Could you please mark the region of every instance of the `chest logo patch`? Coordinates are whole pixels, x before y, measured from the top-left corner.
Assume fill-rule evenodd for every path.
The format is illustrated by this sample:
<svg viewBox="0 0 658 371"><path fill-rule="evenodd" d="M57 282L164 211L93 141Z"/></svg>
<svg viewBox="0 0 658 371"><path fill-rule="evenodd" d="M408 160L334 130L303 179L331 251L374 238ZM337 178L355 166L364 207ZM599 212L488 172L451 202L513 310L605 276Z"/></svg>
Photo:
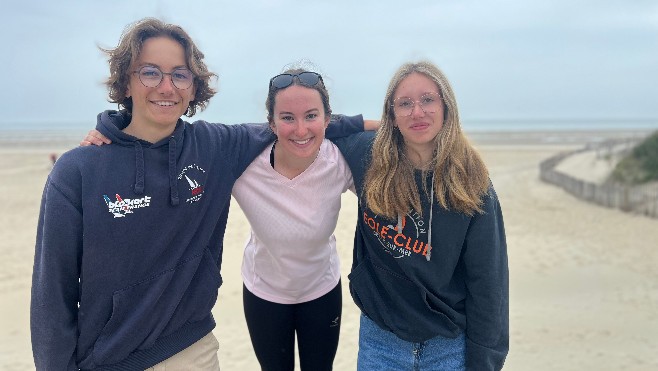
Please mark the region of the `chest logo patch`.
<svg viewBox="0 0 658 371"><path fill-rule="evenodd" d="M415 255L420 255L425 256L427 253L427 232L426 223L418 213L412 212L402 217L400 231L396 222L392 222L381 217L375 214L370 214L371 210L366 210L362 215L363 221L383 247L385 251L395 258L403 258Z"/></svg>
<svg viewBox="0 0 658 371"><path fill-rule="evenodd" d="M185 202L191 204L200 201L204 193L204 182L206 178L206 173L204 169L195 164L192 164L184 167L178 176L179 182L183 182L185 188L189 190L189 192Z"/></svg>
<svg viewBox="0 0 658 371"><path fill-rule="evenodd" d="M119 194L115 194L116 201L112 201L108 195L103 195L104 200L108 208L108 211L112 214L114 218L126 217L127 214L132 214L136 209L148 207L150 206L151 196L145 196L140 198L132 199L123 199Z"/></svg>

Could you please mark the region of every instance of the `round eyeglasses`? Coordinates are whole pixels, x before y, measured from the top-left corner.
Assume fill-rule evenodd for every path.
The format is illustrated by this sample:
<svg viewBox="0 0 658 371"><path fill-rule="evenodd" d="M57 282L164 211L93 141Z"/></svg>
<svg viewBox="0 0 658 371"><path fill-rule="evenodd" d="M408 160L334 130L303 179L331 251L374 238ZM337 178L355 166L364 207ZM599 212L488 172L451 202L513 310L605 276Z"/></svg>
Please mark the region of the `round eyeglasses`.
<svg viewBox="0 0 658 371"><path fill-rule="evenodd" d="M191 87L194 81L194 75L188 68L179 68L175 69L170 73L163 73L158 67L152 66L144 66L132 72L137 74L141 83L145 86L150 88L154 88L160 85L164 75L169 75L174 86L179 89L187 89Z"/></svg>
<svg viewBox="0 0 658 371"><path fill-rule="evenodd" d="M395 116L402 117L410 116L412 113L417 102L424 114L433 114L439 110L441 103L441 96L437 93L427 93L422 95L419 100L415 101L413 99L406 97L401 97L394 100L392 105L395 115Z"/></svg>
<svg viewBox="0 0 658 371"><path fill-rule="evenodd" d="M296 74L281 74L276 76L271 79L269 86L271 90L272 88L279 89L283 89L293 84L294 79L296 76L300 84L309 87L313 87L323 81L321 75L314 72L307 71Z"/></svg>

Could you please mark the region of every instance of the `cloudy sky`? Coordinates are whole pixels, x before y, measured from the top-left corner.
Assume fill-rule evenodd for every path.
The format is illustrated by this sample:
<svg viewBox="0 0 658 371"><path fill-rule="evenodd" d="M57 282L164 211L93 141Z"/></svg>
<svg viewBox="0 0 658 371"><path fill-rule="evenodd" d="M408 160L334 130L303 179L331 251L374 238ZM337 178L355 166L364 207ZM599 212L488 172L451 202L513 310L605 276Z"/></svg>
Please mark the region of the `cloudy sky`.
<svg viewBox="0 0 658 371"><path fill-rule="evenodd" d="M4 51L0 63L5 86L0 92L4 113L0 123L5 128L20 122L87 123L93 126L97 112L117 107L107 102L103 81L109 68L98 46L115 47L126 24L150 15L181 25L190 33L206 56L207 65L218 75L218 92L208 109L194 118L227 123L264 121L264 104L269 78L280 72L287 64L303 59L312 61L329 86L334 111L349 114L363 113L369 118L379 118L385 89L394 70L404 61L428 59L440 66L452 82L467 129L469 121L542 119L549 120L589 119L602 120L652 119L658 122L658 1L652 0L504 0L497 1L453 0L343 0L175 1L171 0L39 1L4 1L1 15Z"/></svg>

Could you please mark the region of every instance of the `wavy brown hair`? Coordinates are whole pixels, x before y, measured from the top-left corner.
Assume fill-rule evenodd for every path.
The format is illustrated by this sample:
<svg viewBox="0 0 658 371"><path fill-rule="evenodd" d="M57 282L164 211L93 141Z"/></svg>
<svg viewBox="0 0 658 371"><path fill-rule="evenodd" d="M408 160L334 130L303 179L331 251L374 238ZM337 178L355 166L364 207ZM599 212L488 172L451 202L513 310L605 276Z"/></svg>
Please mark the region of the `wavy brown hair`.
<svg viewBox="0 0 658 371"><path fill-rule="evenodd" d="M196 113L197 109L204 110L210 99L216 92L209 84L211 78L216 75L209 71L203 60L204 55L197 47L191 38L180 26L166 23L156 18L144 18L126 27L116 48L110 49L98 48L107 55L110 69L110 77L104 82L108 88L108 100L112 103L116 103L130 113L132 113L132 98L126 96L133 63L138 59L144 43L147 39L155 37L167 37L179 43L184 49L187 66L194 75L195 99L190 102L185 113L186 116L191 117Z"/></svg>
<svg viewBox="0 0 658 371"><path fill-rule="evenodd" d="M444 110L443 127L434 139L436 147L431 167L435 175L433 184L436 201L444 208L457 211L469 215L482 212L482 198L487 192L490 183L488 171L482 159L462 132L455 95L446 77L440 69L430 62L422 61L415 63L406 63L399 68L389 83L385 98L381 123L372 147L372 159L365 178L364 195L369 208L380 215L391 218L406 214L413 209L421 214L420 191L415 183L414 167L409 160L405 159L405 141L400 131L395 128L395 117L393 109L393 98L399 84L412 73L422 74L434 82L438 87Z"/></svg>

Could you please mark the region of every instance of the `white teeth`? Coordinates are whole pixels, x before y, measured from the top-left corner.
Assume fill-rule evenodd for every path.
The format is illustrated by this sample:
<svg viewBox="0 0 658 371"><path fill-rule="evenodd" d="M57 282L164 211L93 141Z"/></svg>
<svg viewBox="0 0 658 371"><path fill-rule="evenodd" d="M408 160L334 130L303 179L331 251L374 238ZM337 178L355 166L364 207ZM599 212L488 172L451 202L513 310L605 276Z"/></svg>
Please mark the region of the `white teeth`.
<svg viewBox="0 0 658 371"><path fill-rule="evenodd" d="M294 140L292 141L300 145L303 145L307 143L312 139L310 138L307 139L302 141Z"/></svg>
<svg viewBox="0 0 658 371"><path fill-rule="evenodd" d="M154 103L160 106L171 106L175 105L175 102L167 101L156 101Z"/></svg>

